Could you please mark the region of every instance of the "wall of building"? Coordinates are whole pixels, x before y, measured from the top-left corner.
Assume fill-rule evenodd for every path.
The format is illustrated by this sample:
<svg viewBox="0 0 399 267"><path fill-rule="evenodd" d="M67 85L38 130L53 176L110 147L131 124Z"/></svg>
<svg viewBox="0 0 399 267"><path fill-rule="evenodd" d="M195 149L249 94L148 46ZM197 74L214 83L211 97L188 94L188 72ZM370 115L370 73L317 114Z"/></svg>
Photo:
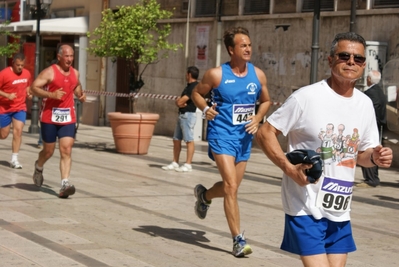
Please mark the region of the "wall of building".
<svg viewBox="0 0 399 267"><path fill-rule="evenodd" d="M275 1L271 14L238 16L241 1L233 0L227 0L223 2L225 10L220 22L223 30L235 26L243 26L249 29L253 46L252 62L264 71L267 75L270 94L273 101L282 102L296 89L309 83L310 77L313 13L295 13L298 1L290 0ZM207 68L216 67L217 39L217 27L218 23L215 17L191 17L189 24L189 39L187 64L184 48L175 53L171 52L168 59L163 59L159 63L148 66L143 75L145 85L140 92L179 96L185 85L185 70L188 65L197 65L197 45L200 41L196 31L198 27L209 26L209 34L206 52L207 60L201 62L200 71L200 79ZM358 1L360 10L357 10L356 22L357 32L364 36L366 40L384 42L388 43L387 54L387 61L394 57L399 56L399 8L365 10L366 0ZM328 56L331 42L336 33L348 31L350 26L350 0L340 0L335 8L339 11L321 12L318 67L318 78L323 79L329 76ZM142 97L138 100L136 108L141 112L153 112L160 113L161 117L155 129L155 134L172 136L176 121L177 109L173 101ZM108 61L88 55L87 63L86 90L115 91L115 76L117 69ZM114 8L120 5L130 5L138 2L138 0L96 0L88 1L70 0L66 1L54 1L52 8L66 8L72 5L83 6L85 15L89 13L89 24L90 32L101 22L101 11L105 5ZM181 0L160 0L161 6L174 12L173 19L166 21L172 25L172 33L168 41L186 45L186 23L187 13L181 11ZM115 108L115 97L99 97L99 105L98 109L99 125L108 125L105 113ZM222 43L220 59L221 63L230 60ZM291 13L282 12L288 8ZM279 106L273 106L270 111L274 110Z"/></svg>
<svg viewBox="0 0 399 267"><path fill-rule="evenodd" d="M313 13L299 13L295 14L262 15L239 17L222 17L223 30L234 26L243 26L249 29L253 46L252 62L266 73L268 80L268 86L272 100L278 102L282 102L296 89L309 83L310 78ZM396 55L399 45L399 9L379 9L381 10L358 11L356 18L357 31L368 41L388 42L388 51L387 61ZM183 48L176 53L171 53L169 59L165 59L154 65L149 66L143 76L145 84L141 92L160 94L179 95L184 87L185 53ZM329 72L328 58L331 42L336 33L349 31L350 23L350 11L340 11L336 12L322 12L320 24L318 71L318 79L329 77ZM156 112L160 114L161 118L155 129L155 133L169 136L173 134L177 110L173 101L144 98L139 98L137 109L143 112ZM189 52L188 65L195 65L197 36L196 32L197 26L209 26L208 60L205 68L200 68L200 78L204 73L206 69L215 66L216 58L217 23L213 18L203 19L195 18L190 21L189 32ZM173 31L169 41L185 44L186 20L170 20ZM221 63L229 60L223 44L221 58ZM270 111L276 110L277 106L273 106ZM287 25L286 29L280 25Z"/></svg>

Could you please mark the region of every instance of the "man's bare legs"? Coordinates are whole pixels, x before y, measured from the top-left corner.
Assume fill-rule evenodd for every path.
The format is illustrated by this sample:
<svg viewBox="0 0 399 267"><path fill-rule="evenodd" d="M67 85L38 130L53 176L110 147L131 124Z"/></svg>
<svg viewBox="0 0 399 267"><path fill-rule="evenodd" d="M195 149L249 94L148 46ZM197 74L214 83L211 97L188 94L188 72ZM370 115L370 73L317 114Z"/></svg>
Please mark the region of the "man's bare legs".
<svg viewBox="0 0 399 267"><path fill-rule="evenodd" d="M181 140L173 140L173 162L179 163L179 159L181 150Z"/></svg>
<svg viewBox="0 0 399 267"><path fill-rule="evenodd" d="M59 139L60 160L60 164L61 180L64 179L68 179L70 175L71 166L72 162L71 156L72 152L72 148L74 143L74 138L68 137L64 137Z"/></svg>
<svg viewBox="0 0 399 267"><path fill-rule="evenodd" d="M12 153L19 153L20 148L22 141L22 130L23 132L24 123L21 121L17 120L13 118L12 120L13 128L13 132L12 149Z"/></svg>
<svg viewBox="0 0 399 267"><path fill-rule="evenodd" d="M14 168L21 169L22 165L19 164L18 159L18 155L22 141L22 133L24 125L25 124L21 121L12 118L13 137L12 142L12 148L11 167ZM0 129L0 139L6 139L8 136L10 132L11 128L11 124L7 126Z"/></svg>
<svg viewBox="0 0 399 267"><path fill-rule="evenodd" d="M195 146L194 141L189 141L191 142L186 142L187 148L186 163L191 165L193 157L195 150Z"/></svg>
<svg viewBox="0 0 399 267"><path fill-rule="evenodd" d="M235 157L228 155L212 153L220 174L222 178L222 181L216 183L208 190L200 184L195 187L194 194L197 199L195 206L195 212L199 218L204 219L210 204L211 204L213 198L224 197L224 210L227 221L233 240L233 247L232 254L236 257L242 257L252 253L252 249L247 243L240 229L240 215L238 201L238 189L242 181L246 167L248 161L242 161L238 163L235 163Z"/></svg>
<svg viewBox="0 0 399 267"><path fill-rule="evenodd" d="M238 189L240 185L243 178L247 162L243 161L236 164L234 156L225 155L221 155L213 154L216 163L223 181L215 183L214 186L207 190L205 194L205 199L210 201L214 198L223 197L224 199L224 209L229 228L233 238L234 237L240 234L240 219L239 208L237 198Z"/></svg>
<svg viewBox="0 0 399 267"><path fill-rule="evenodd" d="M316 255L306 256L301 256L302 264L303 262L304 267L344 267L346 263L347 258L347 254L320 254Z"/></svg>
<svg viewBox="0 0 399 267"><path fill-rule="evenodd" d="M74 144L74 138L70 137L63 137L59 139L60 161L61 185L61 189L59 195L60 198L65 198L75 193L75 188L72 184L71 186L68 181L70 173L72 161L71 157L73 142ZM34 183L40 187L43 182L43 177L42 173L44 164L51 158L55 150L56 143L47 143L43 140L43 149L39 153L39 157L35 165L35 172L33 176Z"/></svg>
<svg viewBox="0 0 399 267"><path fill-rule="evenodd" d="M187 150L186 160L185 164L179 166L179 160L181 152L182 147L181 142L182 144L182 140L175 140L174 138L173 143L173 160L171 164L163 166L162 169L167 170L175 170L179 172L187 172L192 170L192 169L191 165L194 153L195 148L194 141L192 141L186 142Z"/></svg>
<svg viewBox="0 0 399 267"><path fill-rule="evenodd" d="M47 161L47 160L51 158L55 150L56 145L55 141L54 143L48 143L44 141L43 142L43 149L39 152L39 156L37 162L37 167L42 168Z"/></svg>
<svg viewBox="0 0 399 267"><path fill-rule="evenodd" d="M5 127L1 128L0 129L0 139L6 139L8 136L10 131L11 125L11 124Z"/></svg>

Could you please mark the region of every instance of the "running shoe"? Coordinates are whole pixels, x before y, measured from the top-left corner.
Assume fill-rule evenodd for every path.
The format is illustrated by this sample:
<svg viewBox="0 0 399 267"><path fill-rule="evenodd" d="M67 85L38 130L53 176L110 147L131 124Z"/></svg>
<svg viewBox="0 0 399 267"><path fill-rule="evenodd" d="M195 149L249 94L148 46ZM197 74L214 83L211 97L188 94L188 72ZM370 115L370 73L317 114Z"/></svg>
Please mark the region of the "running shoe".
<svg viewBox="0 0 399 267"><path fill-rule="evenodd" d="M234 238L233 244L233 248L232 253L235 257L243 257L252 253L252 249L251 248L247 243L244 237L244 231L242 234L238 235Z"/></svg>
<svg viewBox="0 0 399 267"><path fill-rule="evenodd" d="M33 176L33 181L36 186L41 187L43 183L44 178L43 177L43 170L41 170L41 171L36 168L37 164L37 162L36 160L34 167L35 170Z"/></svg>
<svg viewBox="0 0 399 267"><path fill-rule="evenodd" d="M22 165L17 161L19 160L15 160L10 162L10 167L14 169L22 169Z"/></svg>
<svg viewBox="0 0 399 267"><path fill-rule="evenodd" d="M201 219L205 219L206 215L211 203L211 201L206 203L203 198L203 195L207 190L203 185L199 184L194 188L194 196L195 196L197 200L195 203L195 214Z"/></svg>
<svg viewBox="0 0 399 267"><path fill-rule="evenodd" d="M68 198L69 195L73 195L75 193L75 189L74 185L70 185L69 182L65 182L62 186L59 192L59 198Z"/></svg>
<svg viewBox="0 0 399 267"><path fill-rule="evenodd" d="M192 166L188 164L184 163L186 164L184 164L181 166L175 169L175 171L180 172L191 172L192 170Z"/></svg>
<svg viewBox="0 0 399 267"><path fill-rule="evenodd" d="M175 170L179 168L179 167L178 163L174 162L173 162L168 165L162 166L162 169L165 170Z"/></svg>

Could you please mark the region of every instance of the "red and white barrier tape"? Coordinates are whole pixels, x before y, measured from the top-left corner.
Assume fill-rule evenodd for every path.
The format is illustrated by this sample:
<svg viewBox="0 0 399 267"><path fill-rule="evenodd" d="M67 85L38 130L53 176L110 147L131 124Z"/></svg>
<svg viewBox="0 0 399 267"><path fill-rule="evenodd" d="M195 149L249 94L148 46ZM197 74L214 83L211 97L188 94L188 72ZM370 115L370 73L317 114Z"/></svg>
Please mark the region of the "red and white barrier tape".
<svg viewBox="0 0 399 267"><path fill-rule="evenodd" d="M129 93L131 94L126 93L108 92L102 91L84 90L84 92L88 95L100 95L118 97L130 97L132 96L137 98L138 97L145 97L159 99L174 100L178 99L178 96L168 95L157 94L145 93ZM276 106L277 105L282 105L282 102L272 102L272 105Z"/></svg>

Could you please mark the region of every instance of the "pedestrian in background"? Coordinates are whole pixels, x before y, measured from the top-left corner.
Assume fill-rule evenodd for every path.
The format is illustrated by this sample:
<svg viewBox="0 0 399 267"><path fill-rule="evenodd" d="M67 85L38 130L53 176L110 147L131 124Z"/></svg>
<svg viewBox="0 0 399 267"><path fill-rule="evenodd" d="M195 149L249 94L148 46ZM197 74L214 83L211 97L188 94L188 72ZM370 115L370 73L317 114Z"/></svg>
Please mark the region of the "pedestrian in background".
<svg viewBox="0 0 399 267"><path fill-rule="evenodd" d="M379 131L380 143L382 143L382 138L383 130L387 123L386 116L386 108L387 102L386 97L383 92L379 84L381 78L381 74L378 70L373 70L368 73L367 78L367 84L368 88L363 92L372 100L373 104L378 128ZM362 188L370 188L378 186L380 184L380 180L378 172L378 165L368 168L362 167L364 182L358 184L355 186Z"/></svg>
<svg viewBox="0 0 399 267"><path fill-rule="evenodd" d="M182 92L180 97L174 102L179 109L179 112L173 138L173 162L161 168L165 170L174 170L180 172L188 172L192 171L192 161L195 149L194 138L194 129L196 122L196 107L191 98L191 95L194 88L198 83L199 69L194 66L190 66L187 70L186 77L187 85ZM187 149L186 156L186 161L183 165L179 166L179 160L182 147L181 143L183 139L186 144Z"/></svg>

